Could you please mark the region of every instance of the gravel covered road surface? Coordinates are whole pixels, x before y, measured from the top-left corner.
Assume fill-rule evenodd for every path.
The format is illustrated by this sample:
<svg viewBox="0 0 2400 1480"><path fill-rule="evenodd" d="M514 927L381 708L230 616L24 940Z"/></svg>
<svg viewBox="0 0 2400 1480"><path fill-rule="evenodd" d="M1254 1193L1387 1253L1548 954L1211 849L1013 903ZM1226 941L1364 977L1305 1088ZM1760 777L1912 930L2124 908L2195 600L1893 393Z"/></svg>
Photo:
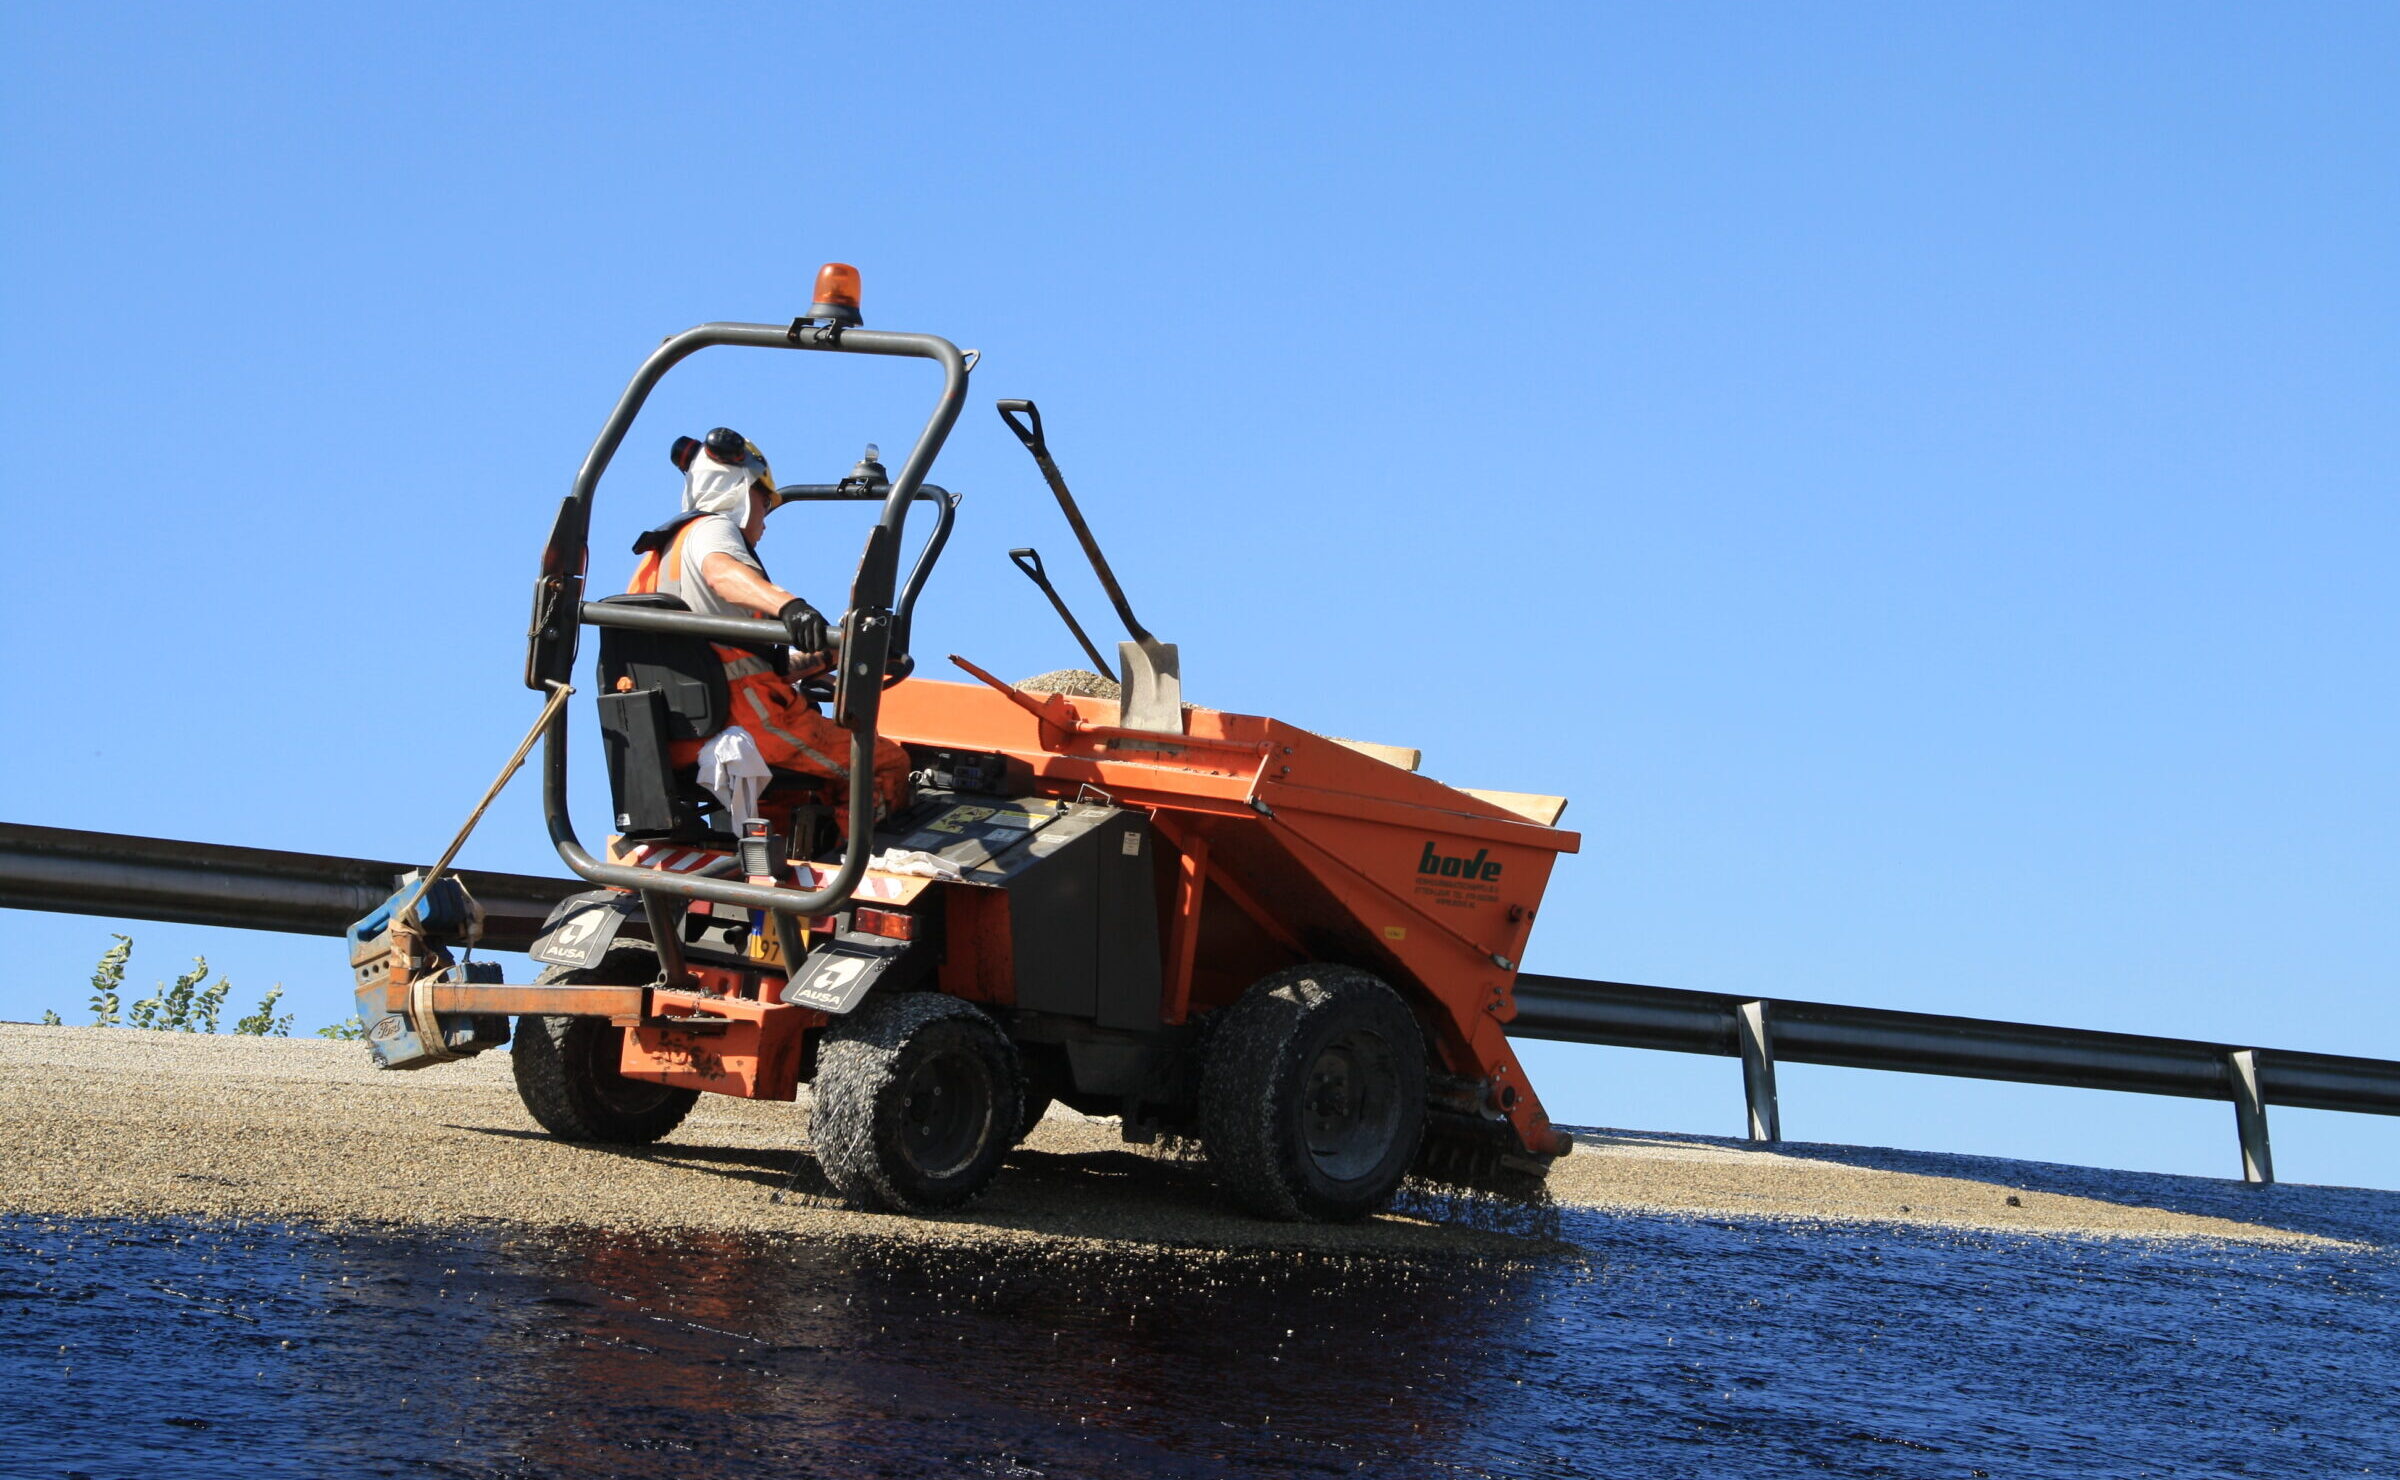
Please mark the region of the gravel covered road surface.
<svg viewBox="0 0 2400 1480"><path fill-rule="evenodd" d="M918 1219L854 1212L821 1195L806 1150L806 1106L707 1096L668 1141L638 1150L561 1143L538 1131L517 1101L505 1053L401 1074L374 1070L360 1044L0 1023L0 1125L12 1154L0 1166L0 1212L105 1217L162 1215L388 1225L470 1223L627 1230L783 1233L815 1238L901 1238L933 1244L1037 1240L1228 1250L1284 1248L1391 1253L1523 1249L1520 1238L1397 1214L1349 1226L1270 1225L1227 1209L1199 1165L1121 1143L1114 1125L1055 1108L982 1199L955 1215ZM2326 1221L2306 1214L2327 1197L2390 1201L2394 1195L2081 1171L2035 1164L1788 1144L1774 1153L1710 1138L1587 1132L1552 1174L1552 1192L1568 1207L1752 1220L1911 1224L1998 1231L2324 1244Z"/></svg>

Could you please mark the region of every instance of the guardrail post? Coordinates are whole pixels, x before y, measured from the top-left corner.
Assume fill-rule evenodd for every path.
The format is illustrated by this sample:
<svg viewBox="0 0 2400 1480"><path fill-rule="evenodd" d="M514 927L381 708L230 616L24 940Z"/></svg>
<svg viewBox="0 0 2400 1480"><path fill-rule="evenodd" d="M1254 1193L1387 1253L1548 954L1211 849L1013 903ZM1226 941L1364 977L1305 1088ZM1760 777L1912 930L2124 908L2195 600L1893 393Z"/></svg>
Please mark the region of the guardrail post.
<svg viewBox="0 0 2400 1480"><path fill-rule="evenodd" d="M2259 1084L2255 1050L2241 1049L2227 1054L2228 1071L2233 1094L2245 1182L2264 1185L2274 1182L2266 1108Z"/></svg>
<svg viewBox="0 0 2400 1480"><path fill-rule="evenodd" d="M1753 1141L1773 1143L1781 1139L1771 1040L1766 1017L1767 1003L1755 1000L1740 1004L1735 1014L1748 1116L1748 1138Z"/></svg>

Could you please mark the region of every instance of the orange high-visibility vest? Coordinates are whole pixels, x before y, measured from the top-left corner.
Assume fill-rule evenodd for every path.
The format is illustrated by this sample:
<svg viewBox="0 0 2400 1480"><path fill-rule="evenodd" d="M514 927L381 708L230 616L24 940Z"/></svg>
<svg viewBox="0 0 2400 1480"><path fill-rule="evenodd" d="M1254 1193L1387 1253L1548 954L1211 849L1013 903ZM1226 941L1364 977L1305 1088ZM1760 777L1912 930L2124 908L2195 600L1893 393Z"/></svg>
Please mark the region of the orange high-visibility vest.
<svg viewBox="0 0 2400 1480"><path fill-rule="evenodd" d="M787 707L803 702L778 666L768 658L752 650L711 643L726 676L732 712L727 722L755 728L792 749L809 768L837 780L848 780L849 767L801 738L781 722ZM674 571L677 582L706 579L697 572L685 573L682 560L685 539L698 518L686 519L664 546L646 549L627 588L630 594L657 594L662 571ZM689 764L699 742L673 742L671 758L678 764Z"/></svg>
<svg viewBox="0 0 2400 1480"><path fill-rule="evenodd" d="M662 547L651 542L651 536L646 534L636 547L642 556L627 588L628 594L656 594L666 561L672 561L677 581L681 583L681 558L685 537L701 516L692 514L678 521L672 538Z"/></svg>

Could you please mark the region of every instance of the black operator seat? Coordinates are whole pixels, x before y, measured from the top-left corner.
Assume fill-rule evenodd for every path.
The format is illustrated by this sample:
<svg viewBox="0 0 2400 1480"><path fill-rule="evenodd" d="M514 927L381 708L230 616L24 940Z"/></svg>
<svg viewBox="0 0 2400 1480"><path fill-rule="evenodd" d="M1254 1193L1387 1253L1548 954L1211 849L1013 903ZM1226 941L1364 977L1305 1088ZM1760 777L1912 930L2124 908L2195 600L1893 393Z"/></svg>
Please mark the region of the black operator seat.
<svg viewBox="0 0 2400 1480"><path fill-rule="evenodd" d="M732 724L729 686L711 641L690 635L613 627L600 627L598 666L602 700L629 691L656 690L661 696L666 738L673 740L703 740ZM685 601L671 595L643 593L606 596L596 604L688 612Z"/></svg>
<svg viewBox="0 0 2400 1480"><path fill-rule="evenodd" d="M633 841L667 841L722 848L733 847L732 827L716 797L698 783L696 765L675 766L670 749L672 742L704 740L735 724L729 685L712 641L687 635L603 626L600 630L598 703L617 833ZM822 779L802 772L773 770L766 791L790 801L817 801L825 789ZM689 610L680 597L636 592L600 598L602 603L666 610Z"/></svg>
<svg viewBox="0 0 2400 1480"><path fill-rule="evenodd" d="M697 783L696 766L675 767L669 751L672 741L705 739L727 727L731 710L729 685L710 641L688 635L602 626L600 630L597 702L617 833L630 840L708 844L721 836L705 814L716 807L713 797ZM637 592L603 597L599 603L677 611L690 610L679 597Z"/></svg>

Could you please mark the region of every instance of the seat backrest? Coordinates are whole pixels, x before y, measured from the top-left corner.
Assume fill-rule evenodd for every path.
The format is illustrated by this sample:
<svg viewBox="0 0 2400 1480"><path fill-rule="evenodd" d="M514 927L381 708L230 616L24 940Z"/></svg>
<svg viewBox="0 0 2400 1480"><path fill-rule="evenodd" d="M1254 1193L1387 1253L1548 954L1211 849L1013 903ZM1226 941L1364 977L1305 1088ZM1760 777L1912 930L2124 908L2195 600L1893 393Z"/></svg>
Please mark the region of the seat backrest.
<svg viewBox="0 0 2400 1480"><path fill-rule="evenodd" d="M602 696L628 690L656 689L664 702L666 737L671 740L706 739L732 724L729 688L722 664L709 640L683 635L604 626L600 630L598 665ZM600 603L670 610L689 610L680 598L662 594L622 594L602 598Z"/></svg>

